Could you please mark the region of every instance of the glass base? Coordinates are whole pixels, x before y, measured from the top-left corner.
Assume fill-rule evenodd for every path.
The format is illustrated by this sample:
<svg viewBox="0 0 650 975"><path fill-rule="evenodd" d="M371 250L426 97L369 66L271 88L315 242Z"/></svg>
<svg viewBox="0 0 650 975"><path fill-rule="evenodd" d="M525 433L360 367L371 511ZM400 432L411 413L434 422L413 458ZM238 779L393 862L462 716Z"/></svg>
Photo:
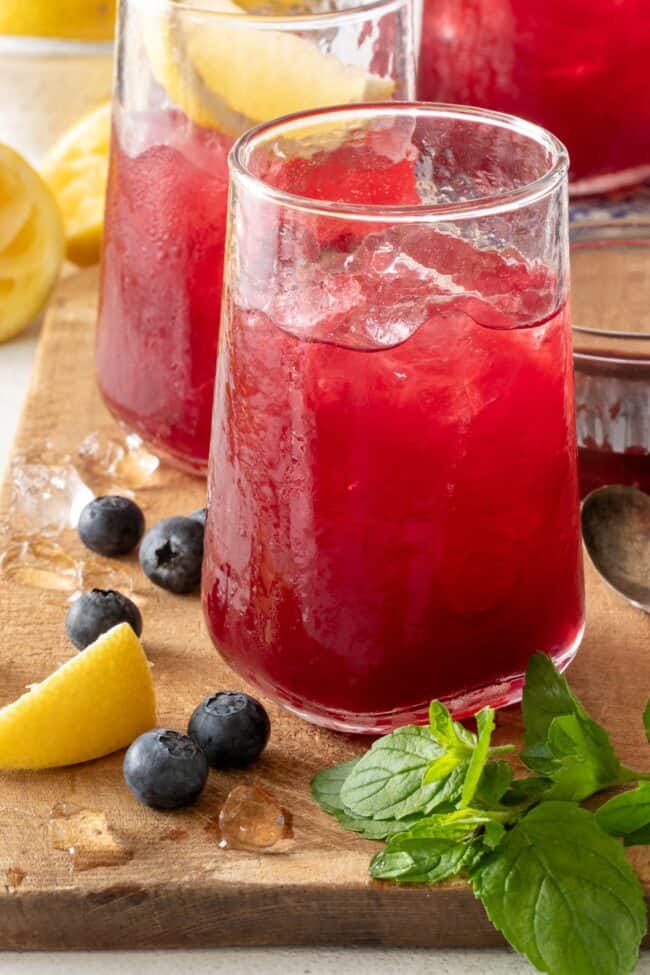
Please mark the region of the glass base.
<svg viewBox="0 0 650 975"><path fill-rule="evenodd" d="M169 449L167 445L152 437L146 428L131 418L127 419L117 410L106 396L102 394L102 400L113 417L126 433L135 433L149 450L159 457L161 461L193 476L207 478L207 461L193 459Z"/></svg>
<svg viewBox="0 0 650 975"><path fill-rule="evenodd" d="M364 715L314 708L306 708L258 683L247 674L249 680L259 687L260 691L294 714L313 724L336 731L354 734L383 734L408 724L427 724L430 699L405 709ZM459 694L440 698L456 720L472 717L484 707L489 706L498 709L517 703L521 700L525 677L524 673L505 678L497 683L483 686ZM575 657L582 640L585 628L583 623L572 644L552 659L560 672L564 671Z"/></svg>

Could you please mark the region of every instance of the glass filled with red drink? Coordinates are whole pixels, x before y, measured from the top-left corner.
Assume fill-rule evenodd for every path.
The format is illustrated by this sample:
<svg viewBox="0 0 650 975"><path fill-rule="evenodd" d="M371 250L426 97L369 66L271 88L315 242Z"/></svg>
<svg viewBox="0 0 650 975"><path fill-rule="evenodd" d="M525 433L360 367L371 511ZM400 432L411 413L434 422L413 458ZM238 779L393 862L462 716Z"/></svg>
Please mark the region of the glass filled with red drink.
<svg viewBox="0 0 650 975"><path fill-rule="evenodd" d="M545 130L508 116L447 106L383 104L302 114L259 127L241 139L231 154L231 210L213 426L203 584L204 609L212 639L224 658L259 689L311 721L351 732L378 732L424 717L429 700L440 697L458 717L519 700L527 659L541 649L564 668L577 650L583 627L583 587L579 530L574 395L568 310L566 152Z"/></svg>
<svg viewBox="0 0 650 975"><path fill-rule="evenodd" d="M552 130L568 147L571 159L571 192L599 192L639 182L650 174L650 98L648 94L648 64L650 60L650 11L646 0L425 0L419 73L419 96L423 99L476 105L520 115Z"/></svg>
<svg viewBox="0 0 650 975"><path fill-rule="evenodd" d="M190 471L206 472L218 331L228 183L227 156L235 138L254 124L294 111L328 104L405 98L413 95L415 68L411 0L380 0L351 7L343 0L240 0L239 6L230 0L122 0L97 345L97 373L101 393L113 414L154 448Z"/></svg>

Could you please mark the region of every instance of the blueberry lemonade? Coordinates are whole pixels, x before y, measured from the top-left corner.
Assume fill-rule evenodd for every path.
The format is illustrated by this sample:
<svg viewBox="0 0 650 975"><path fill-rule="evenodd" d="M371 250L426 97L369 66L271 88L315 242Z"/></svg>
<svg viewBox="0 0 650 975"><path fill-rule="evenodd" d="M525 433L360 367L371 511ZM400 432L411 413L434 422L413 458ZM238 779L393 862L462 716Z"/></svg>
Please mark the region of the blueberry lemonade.
<svg viewBox="0 0 650 975"><path fill-rule="evenodd" d="M240 142L233 158L233 212L214 421L203 587L207 619L215 644L230 664L263 690L310 719L346 730L378 731L421 716L431 697L442 698L459 715L517 700L528 658L540 647L563 667L581 640L583 608L571 346L567 306L566 161L556 141L536 127L471 110L385 106L304 116L258 129Z"/></svg>
<svg viewBox="0 0 650 975"><path fill-rule="evenodd" d="M253 0L238 6L228 0L199 0L190 4L172 0L122 0L120 16L119 48L97 346L97 370L100 389L110 410L123 423L182 466L201 473L207 464L220 307L228 189L227 157L235 137L255 123L297 110L331 104L410 97L414 80L413 43L410 0L384 0L344 10L329 2L311 9L280 0L257 9Z"/></svg>

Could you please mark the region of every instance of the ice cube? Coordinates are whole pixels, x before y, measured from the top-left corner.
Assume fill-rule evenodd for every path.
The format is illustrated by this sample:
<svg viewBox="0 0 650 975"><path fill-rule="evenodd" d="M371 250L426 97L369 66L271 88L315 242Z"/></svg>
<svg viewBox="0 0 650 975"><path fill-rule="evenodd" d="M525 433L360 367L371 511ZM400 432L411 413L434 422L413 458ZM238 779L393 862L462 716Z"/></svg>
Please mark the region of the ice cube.
<svg viewBox="0 0 650 975"><path fill-rule="evenodd" d="M270 793L256 786L242 785L231 790L226 799L219 815L220 844L221 848L230 848L248 850L263 850L274 846L288 834L287 815Z"/></svg>
<svg viewBox="0 0 650 975"><path fill-rule="evenodd" d="M82 509L95 496L71 464L48 465L29 462L17 457L12 467L11 494L7 521L13 535L27 537L36 535L54 537L59 535L67 528L75 528Z"/></svg>

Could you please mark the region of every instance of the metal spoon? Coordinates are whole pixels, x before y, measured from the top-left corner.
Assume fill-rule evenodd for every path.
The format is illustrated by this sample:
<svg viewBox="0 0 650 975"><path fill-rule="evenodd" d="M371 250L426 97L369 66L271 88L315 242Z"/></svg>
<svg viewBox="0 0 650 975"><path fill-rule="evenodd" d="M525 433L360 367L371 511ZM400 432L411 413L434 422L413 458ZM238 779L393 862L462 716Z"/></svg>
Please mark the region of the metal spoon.
<svg viewBox="0 0 650 975"><path fill-rule="evenodd" d="M582 532L585 545L595 567L604 579L616 592L638 608L650 613L650 495L635 488L621 485L612 485L599 488L589 493L583 501L581 510Z"/></svg>

